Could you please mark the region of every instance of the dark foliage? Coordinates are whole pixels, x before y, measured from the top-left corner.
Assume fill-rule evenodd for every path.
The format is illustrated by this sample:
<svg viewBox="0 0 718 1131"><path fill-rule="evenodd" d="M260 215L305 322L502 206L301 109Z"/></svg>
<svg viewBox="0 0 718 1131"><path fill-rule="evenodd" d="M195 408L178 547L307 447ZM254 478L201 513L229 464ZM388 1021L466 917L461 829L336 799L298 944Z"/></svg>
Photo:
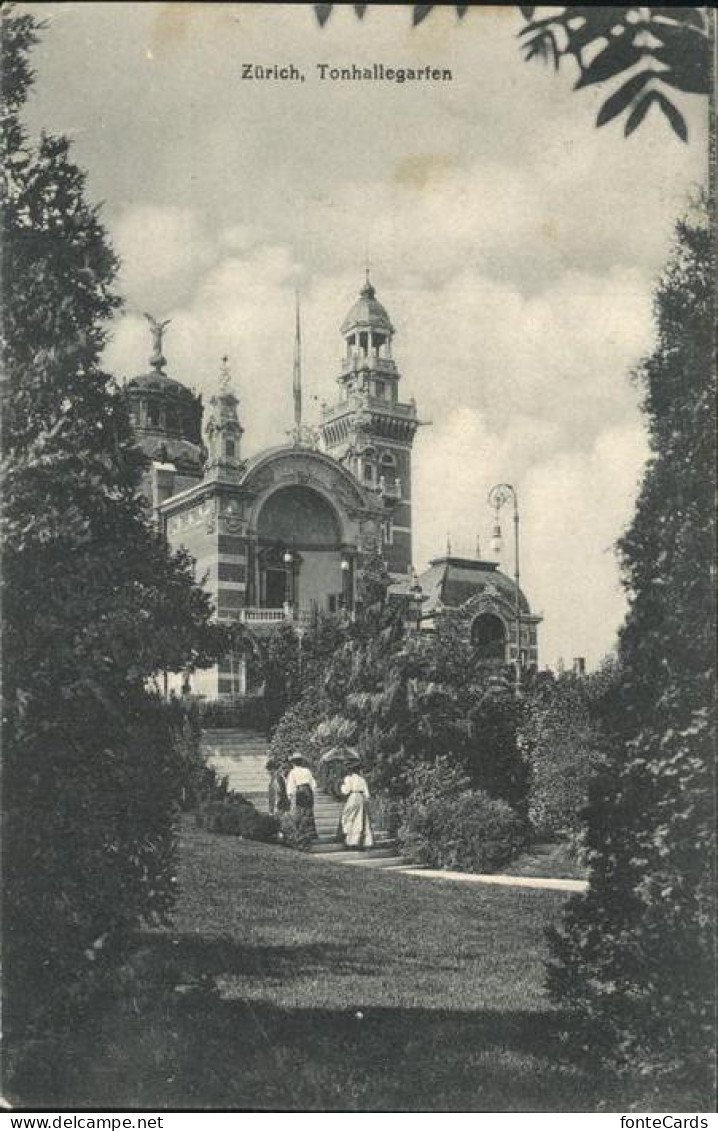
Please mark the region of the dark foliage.
<svg viewBox="0 0 718 1131"><path fill-rule="evenodd" d="M600 766L602 758L602 729L600 723L600 708L618 676L615 664L607 662L599 672L582 678L567 674L556 677L543 672L528 690L523 705L519 741L528 763L530 778L528 815L535 835L542 839L567 839L578 849L581 845L585 827L584 812L591 778Z"/></svg>
<svg viewBox="0 0 718 1131"><path fill-rule="evenodd" d="M607 762L591 790L588 817L590 884L587 899L573 902L562 932L553 936L552 993L575 1012L580 1039L593 1056L600 1047L626 1061L640 1059L644 1071L694 1080L703 1103L710 1103L714 1041L714 676L713 519L715 375L713 361L714 296L712 236L700 217L681 224L673 257L658 290L656 304L658 345L640 369L652 450L632 525L620 545L631 608L620 638L620 678L601 711L609 740Z"/></svg>
<svg viewBox="0 0 718 1131"><path fill-rule="evenodd" d="M539 59L553 64L556 70L567 57L573 60L579 71L575 89L620 78L624 81L606 99L599 112L596 125L601 126L625 113L624 132L627 137L641 124L652 106L656 106L664 115L675 133L685 142L688 135L685 119L668 92L709 95L712 85L711 50L708 9L704 6L557 6L552 9L518 4L526 25L520 32L526 60ZM412 24L418 26L439 4L412 4ZM314 4L317 21L322 27L331 15L334 4ZM454 4L458 17L463 18L471 5ZM361 19L368 5L353 5Z"/></svg>
<svg viewBox="0 0 718 1131"><path fill-rule="evenodd" d="M575 90L621 78L621 84L603 101L596 123L600 127L625 113L624 132L628 136L640 125L653 104L662 112L675 132L683 141L687 141L687 129L684 117L670 95L674 92L708 94L711 88L711 51L707 8L700 7L657 6L644 8L635 6L605 6L593 8L566 6L547 15L542 8L522 8L528 24L521 31L527 59L536 58L551 62L557 70L567 57L574 61L579 71Z"/></svg>
<svg viewBox="0 0 718 1131"><path fill-rule="evenodd" d="M174 815L182 796L183 771L170 715L148 688L158 672L209 663L217 651L208 598L195 585L185 556L169 555L136 496L144 458L134 446L126 410L114 382L98 367L107 321L119 302L111 288L117 263L96 212L84 198L84 174L71 162L66 139L43 136L35 146L26 138L19 116L32 77L27 54L38 36L35 17L4 11L2 31L2 264L5 283L1 349L3 373L3 730L5 1027L12 1050L39 1032L76 1021L131 930L141 922L162 920L174 902Z"/></svg>
<svg viewBox="0 0 718 1131"><path fill-rule="evenodd" d="M272 842L276 840L279 824L276 818L267 814L260 813L248 799L233 791L228 790L225 785L214 790L198 807L195 818L197 826L210 832L240 837L244 839L265 842Z"/></svg>
<svg viewBox="0 0 718 1131"><path fill-rule="evenodd" d="M411 860L436 868L470 872L489 872L497 870L518 856L526 844L526 825L507 803L490 797L485 793L467 788L468 783L448 759L441 759L431 766L420 767L411 775L409 799L404 803L398 839L403 851Z"/></svg>

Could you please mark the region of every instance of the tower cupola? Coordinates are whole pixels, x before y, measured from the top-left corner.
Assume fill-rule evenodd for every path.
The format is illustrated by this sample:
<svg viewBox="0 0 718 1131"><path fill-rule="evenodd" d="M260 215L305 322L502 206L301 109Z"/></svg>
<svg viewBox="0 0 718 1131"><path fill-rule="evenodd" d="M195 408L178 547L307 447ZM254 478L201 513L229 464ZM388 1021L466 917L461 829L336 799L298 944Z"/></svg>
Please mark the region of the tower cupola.
<svg viewBox="0 0 718 1131"><path fill-rule="evenodd" d="M374 490L382 500L385 512L382 549L390 571L406 574L411 564L411 450L418 423L416 407L413 401L402 403L399 398L400 374L391 352L395 331L387 310L379 300L367 270L366 280L340 328L346 346L337 380L340 390L339 401L322 409L321 432L326 450L350 469L365 489Z"/></svg>
<svg viewBox="0 0 718 1131"><path fill-rule="evenodd" d="M342 323L341 332L345 339L348 348L355 356L370 357L391 357L391 341L394 334L394 329L386 309L377 298L367 270L366 281L360 292L359 297L350 310Z"/></svg>

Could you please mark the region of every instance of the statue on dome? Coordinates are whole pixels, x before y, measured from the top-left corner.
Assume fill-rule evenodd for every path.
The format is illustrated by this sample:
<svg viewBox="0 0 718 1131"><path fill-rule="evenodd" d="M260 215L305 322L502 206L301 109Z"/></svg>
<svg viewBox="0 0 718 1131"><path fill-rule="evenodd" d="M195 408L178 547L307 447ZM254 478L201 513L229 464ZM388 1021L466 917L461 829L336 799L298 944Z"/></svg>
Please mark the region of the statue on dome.
<svg viewBox="0 0 718 1131"><path fill-rule="evenodd" d="M163 339L167 326L171 323L171 319L167 319L161 322L156 319L153 315L145 312L145 316L150 326L153 344L153 352L150 360L150 364L157 369L163 368L166 364L166 360L163 355L162 350Z"/></svg>

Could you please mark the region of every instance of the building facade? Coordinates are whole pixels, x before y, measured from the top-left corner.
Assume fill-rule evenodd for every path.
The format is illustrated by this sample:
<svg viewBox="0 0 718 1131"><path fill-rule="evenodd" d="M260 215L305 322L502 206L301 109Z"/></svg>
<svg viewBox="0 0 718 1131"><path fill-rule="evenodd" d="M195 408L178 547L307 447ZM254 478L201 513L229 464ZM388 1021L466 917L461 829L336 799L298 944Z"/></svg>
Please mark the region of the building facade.
<svg viewBox="0 0 718 1131"><path fill-rule="evenodd" d="M495 561L457 557L449 555L431 560L427 569L416 579L417 588L421 593L421 621L424 628L433 629L441 617L450 618L474 647L479 659L520 665L522 669L536 669L538 665L538 627L543 617L533 613L525 595L507 575L500 571Z"/></svg>
<svg viewBox="0 0 718 1131"><path fill-rule="evenodd" d="M400 400L401 375L393 356L394 328L368 277L340 328L345 348L337 378L338 398L322 405L319 435L302 425L298 323L295 362L295 428L292 442L246 457L240 407L225 357L206 411L198 394L167 375L162 339L167 325L148 316L154 343L149 370L124 385L137 443L150 459L142 489L170 546L185 548L195 560L196 578L209 590L219 621L242 623L257 640L288 619L301 629L316 611L352 613L359 571L365 558L379 554L394 578L396 595L406 594L415 578L412 565L412 445L419 423L415 402ZM426 596L425 629L447 608L462 607L473 638L487 633L493 658L511 659L516 654L515 621L511 615L513 582L498 571L495 563L437 558L419 580ZM172 677L173 685L211 698L242 695L252 690L251 654L229 656L213 669ZM536 663L536 619L522 594L522 652L526 663Z"/></svg>
<svg viewBox="0 0 718 1131"><path fill-rule="evenodd" d="M297 417L293 442L245 457L239 404L225 358L206 412L198 395L169 376L161 342L166 325L149 317L154 345L149 371L126 383L125 392L138 444L150 459L143 490L171 547L184 547L196 562L196 576L209 591L219 620L240 622L259 637L287 619L302 627L316 611L336 613L354 608L358 572L365 557L381 554L394 576L407 575L411 567L411 446L417 425L416 407L398 402L399 375L390 353L394 330L368 279L342 327L346 350L338 380L340 391L336 405L323 409L321 433L323 448ZM247 656L238 656L191 676L191 690L211 698L247 693L251 674ZM179 673L174 680L178 687L187 681Z"/></svg>

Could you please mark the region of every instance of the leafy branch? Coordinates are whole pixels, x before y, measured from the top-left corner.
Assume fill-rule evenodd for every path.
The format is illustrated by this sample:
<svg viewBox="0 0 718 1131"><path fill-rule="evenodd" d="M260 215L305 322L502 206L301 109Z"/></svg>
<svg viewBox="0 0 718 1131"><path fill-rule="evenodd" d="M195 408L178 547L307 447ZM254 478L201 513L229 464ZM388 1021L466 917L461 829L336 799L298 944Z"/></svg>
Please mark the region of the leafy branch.
<svg viewBox="0 0 718 1131"><path fill-rule="evenodd" d="M580 89L622 77L626 80L606 98L599 111L596 125L602 126L625 113L624 132L627 137L640 125L653 104L661 111L678 137L685 142L689 134L684 117L671 96L672 91L709 95L711 88L711 53L708 9L704 7L662 6L562 6L553 8L518 5L526 25L519 32L526 60L537 59L553 65L557 71L565 58L573 59L580 73L573 89ZM414 27L423 22L433 9L444 5L412 4L412 20ZM318 24L324 26L332 13L335 4L314 4ZM369 4L354 4L353 8L361 20L365 15ZM459 19L464 17L470 5L455 4Z"/></svg>
<svg viewBox="0 0 718 1131"><path fill-rule="evenodd" d="M579 6L567 6L550 16L535 19L536 8L521 7L528 24L520 31L526 60L537 58L552 64L558 70L563 59L572 58L580 71L573 89L580 89L628 75L625 82L610 94L600 108L596 123L599 128L625 112L624 133L630 135L643 120L653 104L660 109L677 135L686 142L688 134L685 119L668 92L670 88L685 93L709 94L711 78L709 26L705 8L673 6L646 8L636 6L587 8Z"/></svg>

